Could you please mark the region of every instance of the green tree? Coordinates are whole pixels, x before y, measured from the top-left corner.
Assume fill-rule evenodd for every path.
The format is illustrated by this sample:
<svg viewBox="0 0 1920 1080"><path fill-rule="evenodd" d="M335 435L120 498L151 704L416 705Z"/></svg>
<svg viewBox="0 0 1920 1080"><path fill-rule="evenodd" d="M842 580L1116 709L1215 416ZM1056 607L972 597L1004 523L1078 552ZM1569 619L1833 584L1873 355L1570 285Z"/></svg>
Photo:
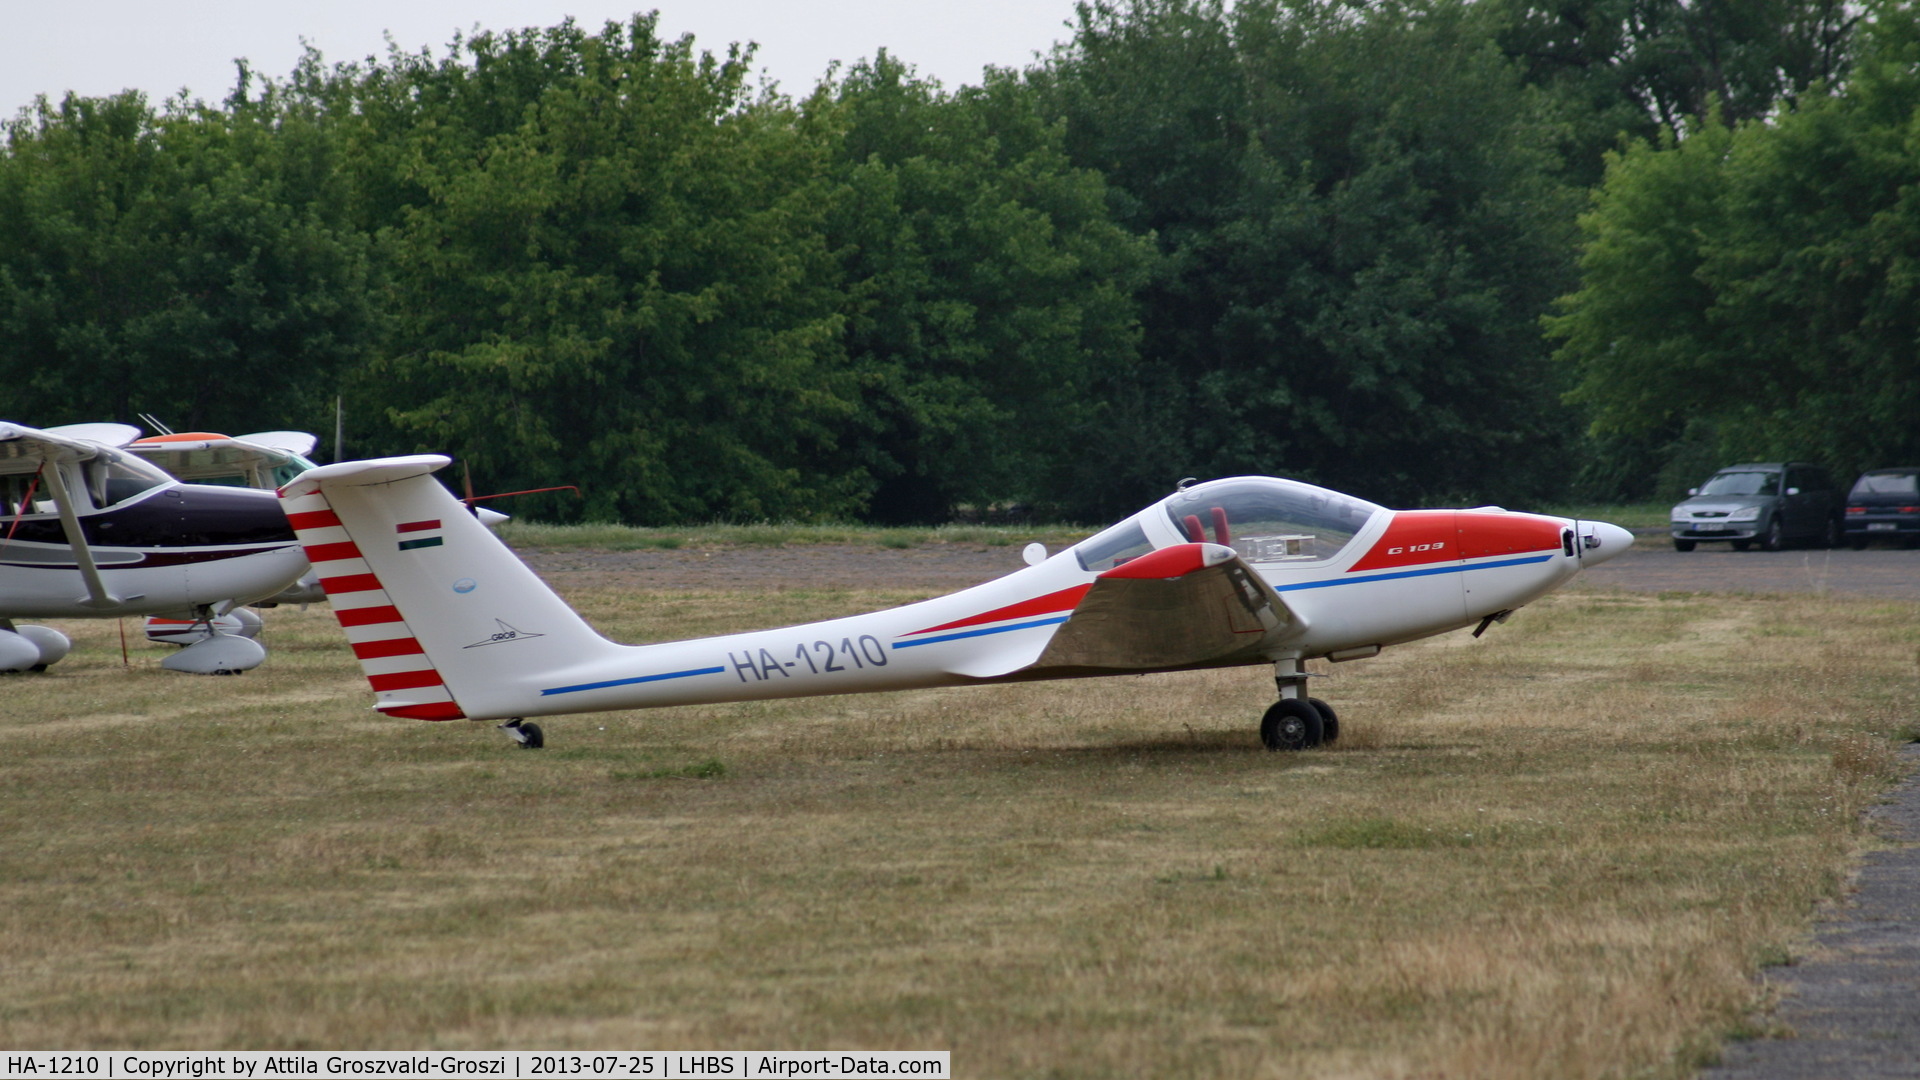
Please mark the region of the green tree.
<svg viewBox="0 0 1920 1080"><path fill-rule="evenodd" d="M81 420L128 420L149 411L174 427L237 431L315 423L326 414L337 374L363 357L375 331L368 284L373 268L367 242L347 222L335 189L333 148L316 116L270 94L250 100L246 71L225 108L174 100L157 114L137 92L99 100L70 96L56 106L43 99L6 126L0 171L0 346L10 417L42 425Z"/></svg>
<svg viewBox="0 0 1920 1080"><path fill-rule="evenodd" d="M882 521L944 520L956 504L1061 499L1059 461L1082 451L1084 432L1105 421L1092 401L1102 365L1131 366L1138 340L1132 298L1151 250L1110 221L1100 176L1068 164L1057 128L1041 122L1027 87L1009 73L990 74L983 86L947 94L884 52L820 88L806 104L807 120L832 149L832 181L838 195L826 226L846 287L846 349L863 388L862 427L853 432L880 482L869 513Z"/></svg>
<svg viewBox="0 0 1920 1080"><path fill-rule="evenodd" d="M838 449L839 431L857 409L856 388L843 360L836 268L821 236L823 148L802 134L782 100L751 100L743 89L748 57L695 54L690 38L661 43L651 14L589 34L572 25L458 40L443 59L397 53L309 80L308 95L326 102L346 129L369 219L393 262L389 355L365 368L352 394L361 412L383 416L392 429L374 438L460 454L492 489L576 482L588 493L584 503L533 503L520 512L656 523L714 518L819 518L857 513L872 487L866 468Z"/></svg>
<svg viewBox="0 0 1920 1080"><path fill-rule="evenodd" d="M1919 218L1912 193L1920 187L1920 65L1920 17L1884 11L1862 43L1862 55L1841 94L1806 99L1790 114L1728 127L1711 120L1684 143L1636 144L1611 158L1605 183L1585 218L1581 287L1561 301L1562 314L1547 323L1580 377L1573 399L1590 409L1596 431L1663 450L1688 425L1711 433L1724 457L1814 457L1844 472L1920 457L1920 363L1912 344L1920 337Z"/></svg>
<svg viewBox="0 0 1920 1080"><path fill-rule="evenodd" d="M1562 103L1562 148L1583 184L1599 181L1603 153L1618 146L1622 137L1652 141L1661 129L1689 133L1715 101L1722 120L1730 125L1761 118L1843 77L1853 58L1856 32L1867 12L1854 0L1494 0L1486 12L1501 48L1523 66L1529 84L1547 88Z"/></svg>
<svg viewBox="0 0 1920 1080"><path fill-rule="evenodd" d="M1535 320L1570 277L1565 253L1573 203L1544 144L1552 116L1486 36L1470 5L1437 2L1358 5L1276 1L1225 7L1214 0L1082 4L1078 35L1035 80L1066 118L1075 160L1106 172L1123 222L1156 238L1165 261L1142 295L1145 341L1137 384L1154 388L1143 446L1160 457L1122 478L1138 486L1109 493L1116 504L1161 491L1178 476L1260 471L1297 476L1390 501L1529 496L1557 481L1541 464L1565 431Z"/></svg>

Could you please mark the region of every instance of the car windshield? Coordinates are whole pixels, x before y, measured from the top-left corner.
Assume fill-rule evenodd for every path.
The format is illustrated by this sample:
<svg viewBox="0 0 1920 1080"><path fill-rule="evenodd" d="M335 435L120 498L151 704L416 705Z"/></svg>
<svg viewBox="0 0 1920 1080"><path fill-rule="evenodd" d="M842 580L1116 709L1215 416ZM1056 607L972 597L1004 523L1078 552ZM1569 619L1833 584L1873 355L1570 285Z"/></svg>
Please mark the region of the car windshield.
<svg viewBox="0 0 1920 1080"><path fill-rule="evenodd" d="M1857 496L1880 494L1901 495L1911 495L1920 494L1920 471L1893 473L1871 473L1860 476L1851 494Z"/></svg>
<svg viewBox="0 0 1920 1080"><path fill-rule="evenodd" d="M1729 496L1771 494L1776 494L1780 477L1779 472L1763 471L1743 471L1739 472L1725 472L1714 475L1700 490L1698 494Z"/></svg>

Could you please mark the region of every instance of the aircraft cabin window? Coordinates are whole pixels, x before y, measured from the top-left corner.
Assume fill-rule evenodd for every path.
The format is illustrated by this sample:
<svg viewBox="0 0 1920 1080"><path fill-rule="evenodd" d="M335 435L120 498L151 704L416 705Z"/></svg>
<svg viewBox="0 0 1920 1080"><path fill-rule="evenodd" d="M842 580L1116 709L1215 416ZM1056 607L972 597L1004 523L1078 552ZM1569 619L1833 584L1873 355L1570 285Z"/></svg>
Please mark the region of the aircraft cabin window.
<svg viewBox="0 0 1920 1080"><path fill-rule="evenodd" d="M1084 569L1095 572L1103 572L1134 558L1154 550L1142 527L1136 520L1130 518L1080 543L1073 551Z"/></svg>

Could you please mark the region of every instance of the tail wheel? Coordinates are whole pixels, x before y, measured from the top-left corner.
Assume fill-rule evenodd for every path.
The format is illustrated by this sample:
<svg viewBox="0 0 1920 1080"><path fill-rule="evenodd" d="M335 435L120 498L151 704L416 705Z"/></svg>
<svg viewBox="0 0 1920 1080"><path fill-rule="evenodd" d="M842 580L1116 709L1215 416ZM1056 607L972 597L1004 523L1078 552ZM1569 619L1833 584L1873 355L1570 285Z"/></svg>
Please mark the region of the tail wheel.
<svg viewBox="0 0 1920 1080"><path fill-rule="evenodd" d="M1271 751L1299 751L1318 745L1324 739L1324 722L1320 710L1306 700L1287 698L1277 702L1266 711L1261 722L1261 736L1263 744Z"/></svg>

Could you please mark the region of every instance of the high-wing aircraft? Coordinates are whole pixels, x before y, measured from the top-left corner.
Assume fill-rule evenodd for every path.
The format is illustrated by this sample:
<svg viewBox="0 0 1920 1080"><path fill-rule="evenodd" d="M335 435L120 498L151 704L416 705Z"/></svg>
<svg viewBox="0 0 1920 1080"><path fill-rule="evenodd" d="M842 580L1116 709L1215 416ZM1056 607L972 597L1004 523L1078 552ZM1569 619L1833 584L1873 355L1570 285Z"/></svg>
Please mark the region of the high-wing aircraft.
<svg viewBox="0 0 1920 1080"><path fill-rule="evenodd" d="M85 424L42 430L0 420L0 670L40 669L66 655L68 639L50 627L13 625L19 618L98 618L158 614L203 621L221 613L217 609L273 595L293 582L308 564L271 492L184 484L121 448L141 433L125 424ZM169 669L205 673L244 671L261 663L266 651L258 643L237 634L218 633L162 662Z"/></svg>
<svg viewBox="0 0 1920 1080"><path fill-rule="evenodd" d="M269 431L234 437L208 432L168 432L131 441L124 449L156 465L175 478L188 483L246 487L272 491L315 465L308 457L319 442L312 433L293 431ZM258 616L241 606L212 620L148 617L145 634L151 640L188 645L218 631L254 636L260 625ZM272 596L259 599L255 606L270 607L280 604L313 604L326 600L315 573L309 568L291 585Z"/></svg>
<svg viewBox="0 0 1920 1080"><path fill-rule="evenodd" d="M1579 572L1628 548L1632 534L1612 524L1489 509L1396 511L1308 484L1268 477L1237 477L1183 487L1153 506L1053 556L1030 544L1026 569L959 592L893 609L786 628L639 646L613 644L593 630L432 478L445 456L409 456L321 466L281 489L284 510L320 576L384 714L425 720L500 719L657 706L1262 664L1272 666L1280 698L1262 717L1260 735L1270 749L1304 749L1338 735L1335 711L1306 694L1305 660L1373 657L1385 647L1477 624L1476 634ZM538 745L537 724L509 728L524 745Z"/></svg>

